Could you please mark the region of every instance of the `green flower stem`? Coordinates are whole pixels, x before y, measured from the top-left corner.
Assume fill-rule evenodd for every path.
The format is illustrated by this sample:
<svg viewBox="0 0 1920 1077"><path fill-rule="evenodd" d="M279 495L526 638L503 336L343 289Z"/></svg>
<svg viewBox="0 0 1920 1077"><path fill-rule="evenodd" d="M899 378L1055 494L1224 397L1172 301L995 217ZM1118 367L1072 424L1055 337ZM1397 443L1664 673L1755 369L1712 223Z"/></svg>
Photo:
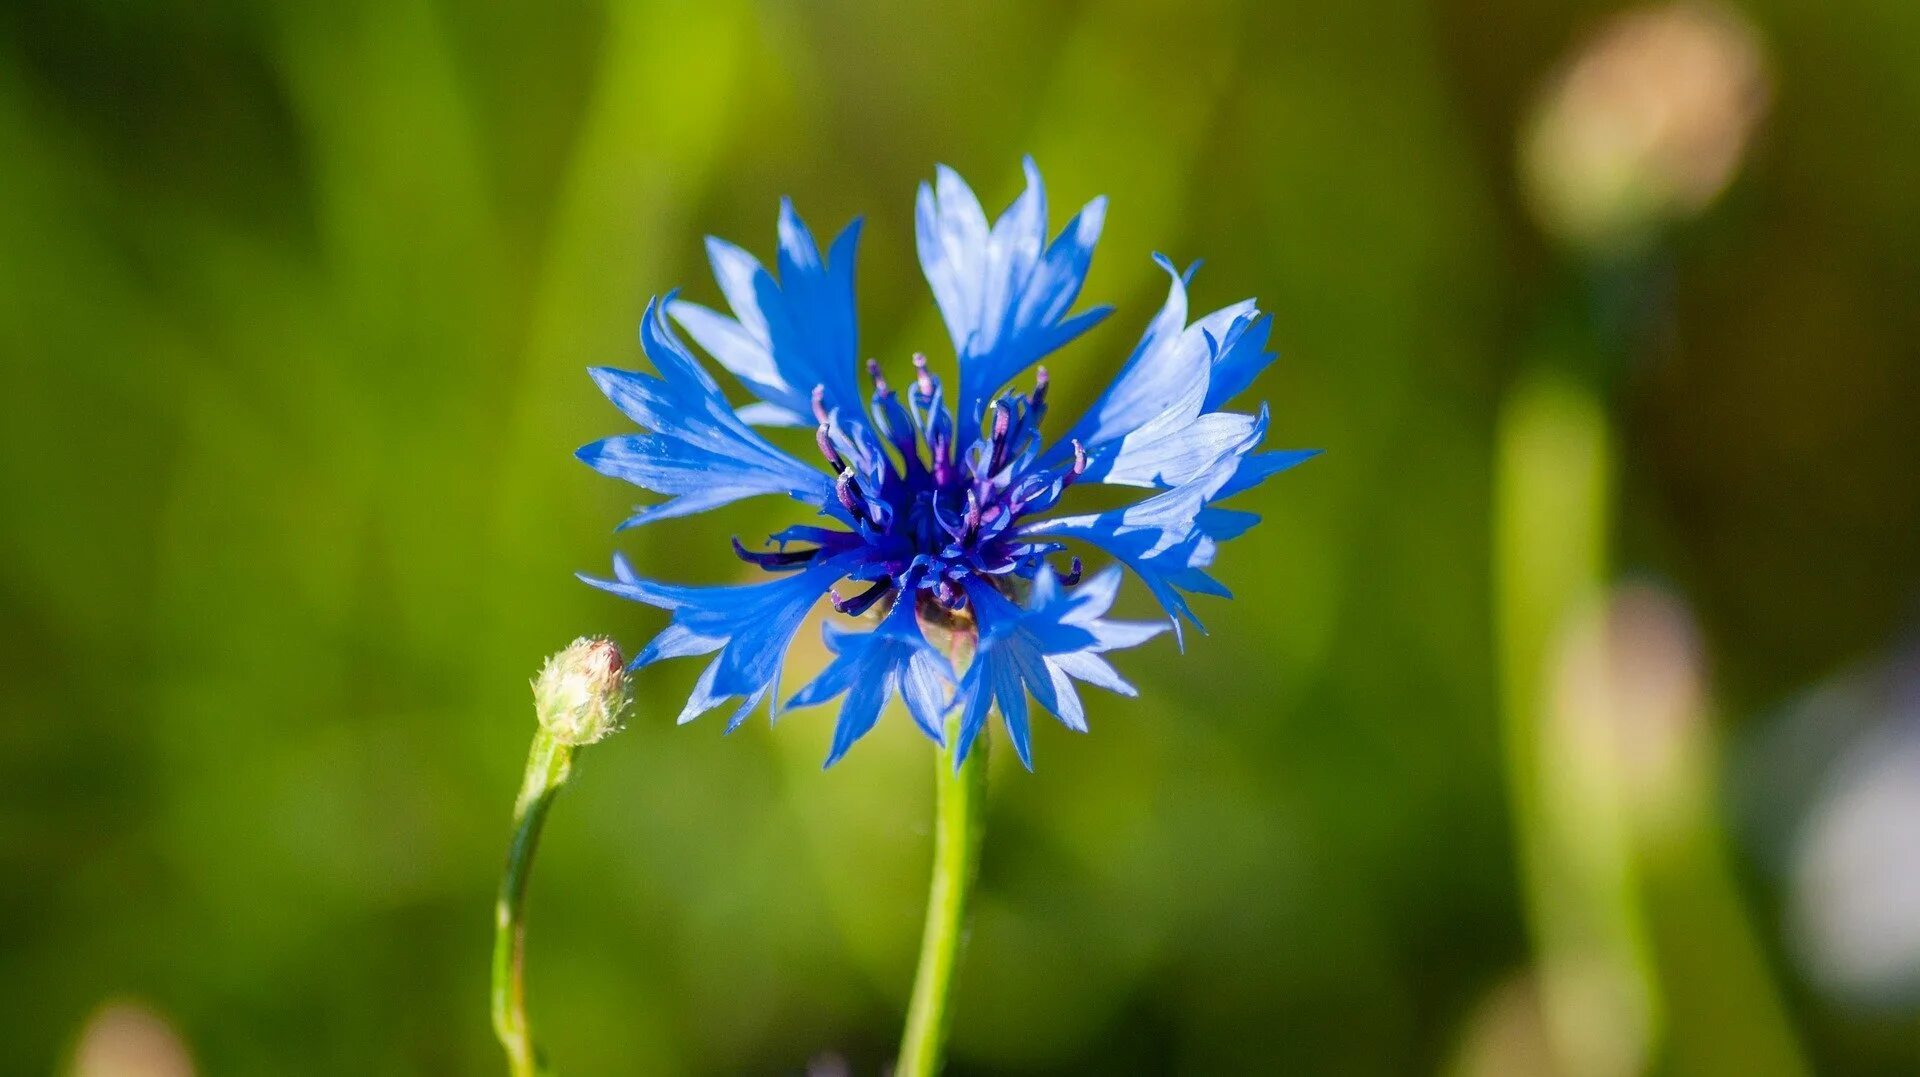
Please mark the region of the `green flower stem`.
<svg viewBox="0 0 1920 1077"><path fill-rule="evenodd" d="M556 740L542 727L534 735L514 814L514 831L497 899L491 998L493 1028L506 1054L510 1077L536 1077L545 1071L540 1063L527 1014L525 978L525 901L532 864L549 805L570 774L574 747Z"/></svg>
<svg viewBox="0 0 1920 1077"><path fill-rule="evenodd" d="M936 757L936 820L934 858L922 947L895 1077L934 1077L942 1066L950 1020L949 1002L964 933L967 904L977 871L983 833L988 737L979 736L964 763L955 769L952 749L957 740L957 723L949 726L946 747Z"/></svg>

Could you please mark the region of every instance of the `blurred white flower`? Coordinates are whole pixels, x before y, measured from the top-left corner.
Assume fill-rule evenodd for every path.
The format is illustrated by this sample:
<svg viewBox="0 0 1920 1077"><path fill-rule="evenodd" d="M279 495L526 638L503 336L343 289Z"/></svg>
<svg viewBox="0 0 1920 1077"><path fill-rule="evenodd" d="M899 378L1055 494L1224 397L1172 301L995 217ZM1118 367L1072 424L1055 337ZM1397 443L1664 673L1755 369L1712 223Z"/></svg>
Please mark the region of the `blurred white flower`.
<svg viewBox="0 0 1920 1077"><path fill-rule="evenodd" d="M1737 775L1748 838L1761 862L1781 879L1784 891L1783 925L1788 947L1813 983L1835 1002L1856 1012L1909 1013L1920 1011L1920 650L1860 665L1817 686L1756 733L1740 755Z"/></svg>
<svg viewBox="0 0 1920 1077"><path fill-rule="evenodd" d="M1842 757L1803 826L1793 855L1789 915L1794 944L1816 981L1832 992L1861 1005L1905 1007L1920 999L1920 729L1898 720L1865 736Z"/></svg>

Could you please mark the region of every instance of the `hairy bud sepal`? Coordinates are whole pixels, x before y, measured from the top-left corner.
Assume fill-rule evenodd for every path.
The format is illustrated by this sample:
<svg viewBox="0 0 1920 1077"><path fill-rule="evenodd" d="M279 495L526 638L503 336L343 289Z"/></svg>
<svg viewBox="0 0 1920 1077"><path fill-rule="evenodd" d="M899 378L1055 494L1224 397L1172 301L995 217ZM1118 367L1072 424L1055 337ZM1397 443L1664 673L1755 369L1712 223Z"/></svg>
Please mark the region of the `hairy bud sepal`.
<svg viewBox="0 0 1920 1077"><path fill-rule="evenodd" d="M536 712L540 727L556 741L569 747L596 743L617 731L631 700L629 681L619 647L605 638L582 637L548 659L533 684Z"/></svg>

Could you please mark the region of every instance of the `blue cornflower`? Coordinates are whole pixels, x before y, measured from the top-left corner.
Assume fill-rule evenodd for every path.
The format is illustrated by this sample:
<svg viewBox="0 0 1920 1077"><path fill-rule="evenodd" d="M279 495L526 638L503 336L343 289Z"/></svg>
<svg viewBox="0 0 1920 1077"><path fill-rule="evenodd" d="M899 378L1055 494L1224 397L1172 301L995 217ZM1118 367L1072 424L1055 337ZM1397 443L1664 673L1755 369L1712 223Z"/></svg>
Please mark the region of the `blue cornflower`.
<svg viewBox="0 0 1920 1077"><path fill-rule="evenodd" d="M612 437L583 447L577 455L597 470L668 497L630 516L623 528L703 511L757 494L787 495L825 518L771 535L767 550L732 542L735 554L772 575L765 583L699 587L642 579L616 554L613 579L583 578L604 590L670 611L670 624L633 659L635 669L664 658L714 654L681 713L681 722L736 699L729 730L776 693L784 656L804 617L824 594L842 615L877 614L869 631L827 625L832 662L787 705L818 704L844 694L828 765L872 727L889 697L898 694L925 735L944 744L946 714L960 710L956 766L997 704L1015 753L1031 768L1028 694L1073 730L1086 729L1074 680L1133 694L1102 655L1143 642L1168 626L1106 620L1121 579L1117 567L1083 580L1079 556L1059 575L1048 562L1074 544L1105 552L1138 576L1165 609L1177 636L1183 620L1199 627L1185 594L1229 595L1208 573L1218 544L1247 530L1259 517L1214 505L1315 454L1310 451L1260 451L1268 416L1222 410L1271 360L1268 319L1248 300L1188 321L1187 291L1192 275L1155 256L1171 278L1167 299L1107 391L1060 436L1043 436L1049 373L1039 367L1027 392L1008 384L1108 315L1107 306L1072 315L1104 219L1105 199L1094 199L1049 243L1044 187L1029 158L1025 190L993 225L962 178L944 166L917 194L918 255L957 352L960 385L953 405L921 355L897 388L869 358L867 394L859 386L853 266L860 225L856 219L822 253L789 201L781 205L776 276L740 247L709 238L710 265L732 316L668 295L649 304L639 336L656 375L598 367L590 373L610 400L648 433ZM1084 515L1049 515L1073 484L1101 483L1152 491L1126 507ZM676 334L669 317L759 400L737 409ZM773 445L755 426L812 426L824 470ZM976 642L963 676L927 637L928 629Z"/></svg>

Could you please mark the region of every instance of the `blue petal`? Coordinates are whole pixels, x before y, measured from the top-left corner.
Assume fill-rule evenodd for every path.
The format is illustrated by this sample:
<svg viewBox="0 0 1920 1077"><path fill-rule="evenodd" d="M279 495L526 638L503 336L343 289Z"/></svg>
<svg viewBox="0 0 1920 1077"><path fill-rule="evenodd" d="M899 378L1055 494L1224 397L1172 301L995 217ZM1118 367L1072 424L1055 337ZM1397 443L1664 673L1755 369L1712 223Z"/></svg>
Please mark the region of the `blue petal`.
<svg viewBox="0 0 1920 1077"><path fill-rule="evenodd" d="M1081 540L1109 552L1137 574L1171 616L1178 637L1182 618L1202 628L1181 592L1220 593L1219 585L1204 573L1219 542L1250 525L1250 514L1208 509L1264 436L1268 418L1264 408L1245 437L1189 481L1128 506L1100 513L1036 521L1018 530L1025 537L1044 535Z"/></svg>
<svg viewBox="0 0 1920 1077"><path fill-rule="evenodd" d="M1002 650L998 656L981 663L983 673L990 683L1001 713L1003 725L1019 760L1027 770L1032 771L1031 737L1028 715L1026 683L1020 671L1023 648L1010 647Z"/></svg>
<svg viewBox="0 0 1920 1077"><path fill-rule="evenodd" d="M576 457L603 474L622 479L656 493L679 495L670 500L641 510L620 525L624 529L663 519L689 515L759 494L786 493L809 499L789 478L754 461L715 453L663 435L631 435L605 439L577 449Z"/></svg>
<svg viewBox="0 0 1920 1077"><path fill-rule="evenodd" d="M737 417L717 386L677 338L663 316L661 301L650 302L640 333L644 351L660 372L658 376L603 367L589 371L603 392L628 417L653 433L612 437L582 447L575 455L596 470L672 498L642 510L622 525L629 527L659 519L691 514L758 494L785 494L810 504L825 506L835 502L831 478L772 445Z"/></svg>
<svg viewBox="0 0 1920 1077"><path fill-rule="evenodd" d="M1087 651L1055 656L1049 660L1050 666L1060 673L1126 697L1137 696L1137 690L1129 683L1122 679L1109 663L1097 652ZM1157 633L1166 629L1165 623L1149 626Z"/></svg>
<svg viewBox="0 0 1920 1077"><path fill-rule="evenodd" d="M1268 478L1294 467L1321 454L1324 450L1312 449L1308 450L1281 450L1249 455L1241 461L1234 475L1215 496L1215 500L1223 500L1260 484Z"/></svg>
<svg viewBox="0 0 1920 1077"><path fill-rule="evenodd" d="M984 729L994 701L990 685L986 683L983 658L977 654L960 683L955 702L961 707L955 750L955 765L956 769L971 752L971 748L978 736Z"/></svg>
<svg viewBox="0 0 1920 1077"><path fill-rule="evenodd" d="M1210 412L1218 409L1249 386L1256 376L1276 359L1276 353L1266 350L1271 328L1271 316L1259 314L1248 319L1236 320L1220 343L1212 363L1209 385L1203 409Z"/></svg>
<svg viewBox="0 0 1920 1077"><path fill-rule="evenodd" d="M844 572L851 558L844 556L827 559L795 574L778 576L766 583L707 587L663 583L639 577L624 556L615 555L613 580L580 575L585 582L608 592L672 612L671 623L636 656L631 666L638 668L665 658L720 653L703 673L680 716L683 723L732 697L745 700L729 726L737 725L775 685L789 644L808 611Z"/></svg>
<svg viewBox="0 0 1920 1077"><path fill-rule="evenodd" d="M738 322L699 304L679 299L670 307L670 314L693 340L744 383L762 402L755 405L765 425L802 425L808 417L791 409L786 402L799 395L787 386L766 345ZM743 415L743 421L754 421ZM783 403L767 403L775 399Z"/></svg>
<svg viewBox="0 0 1920 1077"><path fill-rule="evenodd" d="M963 762L984 726L990 707L997 702L1012 746L1025 767L1032 769L1027 700L1029 694L1071 730L1086 731L1084 710L1072 681L1076 678L1131 696L1133 691L1099 655L1110 650L1137 645L1166 630L1166 624L1138 624L1105 620L1121 581L1119 570L1112 567L1072 589L1063 588L1049 568L1041 567L1024 609L1016 606L985 582L969 581L968 593L980 628L979 648L956 692L954 703L962 710L954 764Z"/></svg>
<svg viewBox="0 0 1920 1077"><path fill-rule="evenodd" d="M1213 411L1216 404L1215 379L1223 377L1222 393L1264 365L1256 359L1266 338L1266 321L1249 300L1224 307L1186 325L1188 272L1182 275L1163 255L1154 258L1170 277L1168 297L1112 384L1081 419L1038 460L1041 468L1057 468L1071 458L1075 440L1086 450L1090 463L1084 478L1109 484L1164 488L1190 481L1251 430L1253 416Z"/></svg>
<svg viewBox="0 0 1920 1077"><path fill-rule="evenodd" d="M942 717L946 709L945 685L953 683L953 671L947 659L927 643L917 623L911 594L897 599L892 610L872 632L854 632L829 624L824 629L828 646L836 655L824 671L794 695L787 707L816 705L845 693L825 766L835 764L855 742L871 730L888 698L900 694L919 728L937 744L944 744Z"/></svg>
<svg viewBox="0 0 1920 1077"><path fill-rule="evenodd" d="M815 425L810 396L816 386L823 387L826 407L840 412L850 424L863 425L856 375L857 341L854 271L861 222L856 219L843 230L823 260L813 237L789 201L783 199L778 226L777 279L748 252L714 236L706 241L714 276L733 314L731 318L692 302L674 301L669 311L691 337L765 403L741 411L752 422L767 425Z"/></svg>
<svg viewBox="0 0 1920 1077"><path fill-rule="evenodd" d="M960 363L959 415L963 431L977 430L991 396L1022 370L1071 341L1111 311L1103 306L1070 318L1066 315L1080 293L1104 219L1105 198L1091 200L1049 247L1044 184L1031 157L1023 160L1027 188L990 229L977 197L957 173L941 165L934 186L920 185L916 206L916 241L922 268L942 313Z"/></svg>

